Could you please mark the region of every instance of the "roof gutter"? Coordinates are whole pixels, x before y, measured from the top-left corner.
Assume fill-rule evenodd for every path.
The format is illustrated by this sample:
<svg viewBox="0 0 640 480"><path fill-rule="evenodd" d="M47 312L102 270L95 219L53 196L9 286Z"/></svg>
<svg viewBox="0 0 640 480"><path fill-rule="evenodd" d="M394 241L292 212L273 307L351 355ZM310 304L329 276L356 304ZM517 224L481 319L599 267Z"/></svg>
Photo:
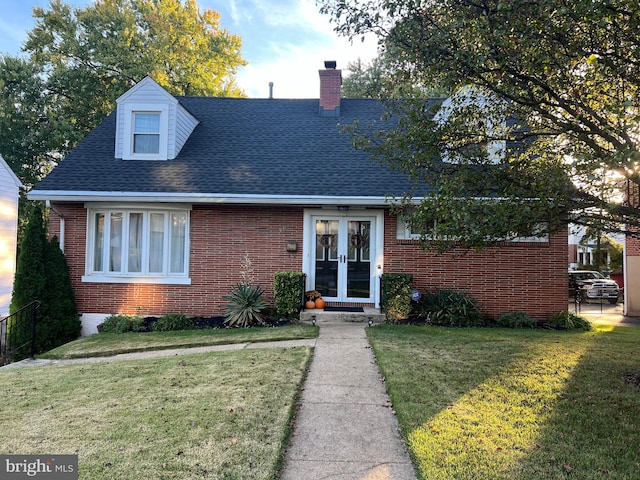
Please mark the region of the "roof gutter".
<svg viewBox="0 0 640 480"><path fill-rule="evenodd" d="M379 206L389 205L395 203L387 196L320 196L298 195L253 195L231 194L197 194L150 192L110 192L80 191L76 192L66 191L44 191L34 190L28 193L27 198L31 200L42 201L67 202L93 202L97 201L134 202L144 201L148 202L205 204L252 204L275 205L348 205Z"/></svg>

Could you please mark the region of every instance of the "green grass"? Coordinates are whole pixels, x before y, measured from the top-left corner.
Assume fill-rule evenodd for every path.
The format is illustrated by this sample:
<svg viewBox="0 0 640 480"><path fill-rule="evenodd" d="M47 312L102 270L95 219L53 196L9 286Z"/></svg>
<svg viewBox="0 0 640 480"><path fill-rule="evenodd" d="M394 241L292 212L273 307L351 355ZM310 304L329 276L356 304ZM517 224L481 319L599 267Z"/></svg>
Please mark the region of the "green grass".
<svg viewBox="0 0 640 480"><path fill-rule="evenodd" d="M490 480L503 479L531 480L554 479L636 479L640 468L640 388L623 382L624 372L640 371L640 328L597 326L593 332L525 331L501 329L466 329L427 327L402 327L384 325L367 330L394 405L404 436L422 479Z"/></svg>
<svg viewBox="0 0 640 480"><path fill-rule="evenodd" d="M200 478L223 479L273 479L281 465L282 453L290 432L290 423L297 397L311 353L310 347L278 348L186 355L178 357L75 365L56 365L0 371L0 388L2 392L0 442L2 454L78 454L80 478L89 480L168 479L184 480Z"/></svg>
<svg viewBox="0 0 640 480"><path fill-rule="evenodd" d="M125 333L121 334L113 333L101 333L81 338L38 356L39 358L54 359L65 359L104 356L112 356L116 354L154 350L251 342L261 342L313 338L317 337L318 327L304 324L293 324L276 328L220 329L189 330L168 332Z"/></svg>

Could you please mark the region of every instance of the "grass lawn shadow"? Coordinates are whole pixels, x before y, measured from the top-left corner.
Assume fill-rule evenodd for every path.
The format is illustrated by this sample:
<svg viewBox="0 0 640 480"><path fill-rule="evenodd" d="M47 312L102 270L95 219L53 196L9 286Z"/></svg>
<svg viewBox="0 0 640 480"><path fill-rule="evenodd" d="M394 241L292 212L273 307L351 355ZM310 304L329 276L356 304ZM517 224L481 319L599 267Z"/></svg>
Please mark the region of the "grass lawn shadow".
<svg viewBox="0 0 640 480"><path fill-rule="evenodd" d="M573 469L582 469L582 464L560 448L568 436L582 437L579 446L588 446L590 424L583 416L588 409L571 407L578 398L590 405L597 396L609 397L615 385L632 394L624 402L616 394L589 413L589 417L601 416L609 419L609 431L604 420L598 434L622 449L629 447L611 430L632 419L615 413L615 405L622 406L637 418L638 398L627 386L620 386L620 369L638 367L637 348L633 345L640 345L640 331L624 329L616 337L610 328L600 327L595 332L569 332L497 329L383 326L369 330L369 336L388 387L406 442L423 479L539 479L562 478ZM585 454L576 449L576 456L615 459L610 447L592 443L595 452ZM630 472L638 471L632 457L623 470L627 474L615 478L631 478ZM611 471L608 462L600 461L594 471ZM630 423L637 430L639 419ZM634 434L635 450L637 456L637 439Z"/></svg>

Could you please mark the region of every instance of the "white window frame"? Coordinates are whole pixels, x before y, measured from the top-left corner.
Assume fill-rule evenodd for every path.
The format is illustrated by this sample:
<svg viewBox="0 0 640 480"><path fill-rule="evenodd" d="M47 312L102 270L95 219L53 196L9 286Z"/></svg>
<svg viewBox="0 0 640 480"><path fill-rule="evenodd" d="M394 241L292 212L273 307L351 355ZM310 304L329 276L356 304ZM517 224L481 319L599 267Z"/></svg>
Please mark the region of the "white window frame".
<svg viewBox="0 0 640 480"><path fill-rule="evenodd" d="M397 240L419 240L422 238L420 233L413 233L400 214L396 216L397 221L396 236ZM549 243L549 234L544 234L540 236L531 236L523 237L523 236L506 239L504 241L508 243ZM430 236L424 239L430 240Z"/></svg>
<svg viewBox="0 0 640 480"><path fill-rule="evenodd" d="M128 160L167 160L168 158L169 105L143 104L125 104L124 109L123 159ZM134 153L134 129L135 125L134 118L137 113L154 114L160 115L159 142L159 153Z"/></svg>
<svg viewBox="0 0 640 480"><path fill-rule="evenodd" d="M92 205L87 207L86 253L85 264L85 274L81 280L86 283L144 283L190 285L191 281L189 273L190 229L190 206L142 205ZM128 255L124 239L128 238L130 213L141 213L143 217L142 227L141 264L141 272L128 272ZM162 272L149 272L150 228L150 216L155 213L164 214L163 265ZM184 267L183 272L177 273L170 271L171 261L171 215L176 213L185 214L184 258L182 260ZM110 246L106 239L110 238L110 220L112 213L122 213L123 220L121 238L121 247L120 270L116 272L108 271ZM96 217L99 213L104 215L102 258L102 270L94 271L94 262L96 254Z"/></svg>

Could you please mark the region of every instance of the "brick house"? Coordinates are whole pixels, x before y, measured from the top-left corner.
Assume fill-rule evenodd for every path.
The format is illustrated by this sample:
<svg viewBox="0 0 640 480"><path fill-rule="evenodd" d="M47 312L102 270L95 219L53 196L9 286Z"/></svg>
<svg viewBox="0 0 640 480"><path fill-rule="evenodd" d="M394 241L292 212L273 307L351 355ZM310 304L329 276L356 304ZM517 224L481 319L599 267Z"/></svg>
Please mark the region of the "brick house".
<svg viewBox="0 0 640 480"><path fill-rule="evenodd" d="M566 282L567 232L542 239L525 239L481 252L463 252L455 257L424 252L400 219L390 214L388 194L401 195L412 187L406 175L371 161L367 154L352 147L349 135L341 133L340 124L379 122L382 126L383 105L372 99L340 99L341 71L329 62L320 73L320 100L173 97L147 77L118 99L117 108L28 195L31 199L51 202L50 234L64 230L64 248L83 321L83 334L95 332L95 326L108 314L141 312L152 316L174 311L194 315L223 315L223 297L240 279L241 264L246 255L252 262L256 281L272 295L273 273L288 270L306 272L307 289L319 290L329 304L380 306L379 276L385 272L413 273L415 289L454 288L474 294L487 316L523 309L539 319L567 308Z"/></svg>

